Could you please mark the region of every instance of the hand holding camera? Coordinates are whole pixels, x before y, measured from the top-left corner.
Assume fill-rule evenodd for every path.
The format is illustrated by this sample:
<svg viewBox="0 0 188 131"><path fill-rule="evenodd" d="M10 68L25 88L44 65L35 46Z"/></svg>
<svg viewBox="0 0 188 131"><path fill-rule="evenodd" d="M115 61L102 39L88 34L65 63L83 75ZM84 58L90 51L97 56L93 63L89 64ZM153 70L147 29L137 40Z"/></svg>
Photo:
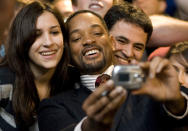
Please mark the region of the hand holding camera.
<svg viewBox="0 0 188 131"><path fill-rule="evenodd" d="M186 104L185 99L180 92L180 88L177 73L174 68L168 60L159 57L155 57L149 62L140 63L139 66L134 66L130 67L131 65L124 68L126 68L127 69L123 69L124 67L118 67L113 73L113 78L115 82L115 85L120 85L129 90L131 89L131 93L135 95L147 95L151 97L156 100L164 103L166 107L171 113L179 115L183 112L184 113L186 108ZM121 72L120 69L118 68L121 68ZM125 81L125 83L122 82ZM124 77L126 78L121 78Z"/></svg>
<svg viewBox="0 0 188 131"><path fill-rule="evenodd" d="M114 88L114 84L112 80L110 80L104 83L105 84L100 85L100 88L96 88L96 89L84 102L82 107L86 114L87 114L87 118L83 121L83 130L97 131L100 130L110 130L111 127L114 120L115 115L120 106L123 104L127 96L127 91L125 90L121 87ZM108 93L108 95L102 95L102 93L107 91ZM89 125L93 125L93 128L89 128L92 126L87 126Z"/></svg>
<svg viewBox="0 0 188 131"><path fill-rule="evenodd" d="M151 60L153 61L140 63L139 65L130 65L116 66L114 69L112 77L116 86L118 85L122 86L126 89L131 90L133 94L142 95L146 95L150 96L156 100L161 101L169 101L178 99L181 97L179 84L178 80L177 73L174 68L168 60L159 57L155 57L155 58Z"/></svg>

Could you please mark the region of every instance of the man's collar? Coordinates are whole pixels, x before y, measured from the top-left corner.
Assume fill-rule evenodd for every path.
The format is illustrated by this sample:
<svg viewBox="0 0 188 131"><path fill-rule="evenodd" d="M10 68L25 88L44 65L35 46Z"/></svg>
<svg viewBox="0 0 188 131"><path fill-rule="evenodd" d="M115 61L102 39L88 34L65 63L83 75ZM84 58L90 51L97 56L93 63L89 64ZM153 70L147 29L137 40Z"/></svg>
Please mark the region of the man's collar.
<svg viewBox="0 0 188 131"><path fill-rule="evenodd" d="M93 91L95 90L95 82L98 76L100 75L102 74L96 74L98 75L82 75L80 76L81 80L81 83L89 89ZM104 72L105 73L101 73L103 74L107 74L111 76L112 76L112 72L114 68L114 65L112 65L108 67Z"/></svg>
<svg viewBox="0 0 188 131"><path fill-rule="evenodd" d="M112 66L108 67L106 71L105 70L103 74L107 74L111 76L112 76L112 72L114 68L114 65L110 65Z"/></svg>

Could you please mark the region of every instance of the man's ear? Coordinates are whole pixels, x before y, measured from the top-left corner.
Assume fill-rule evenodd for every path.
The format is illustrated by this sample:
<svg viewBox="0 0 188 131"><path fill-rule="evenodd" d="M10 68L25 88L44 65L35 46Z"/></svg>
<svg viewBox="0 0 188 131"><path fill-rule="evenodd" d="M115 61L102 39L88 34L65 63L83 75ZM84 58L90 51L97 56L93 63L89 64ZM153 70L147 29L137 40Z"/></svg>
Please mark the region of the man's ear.
<svg viewBox="0 0 188 131"><path fill-rule="evenodd" d="M166 0L160 0L159 3L159 11L161 14L164 13L165 9L166 11L167 5Z"/></svg>
<svg viewBox="0 0 188 131"><path fill-rule="evenodd" d="M116 43L115 38L111 35L110 34L111 45L113 52L115 49L115 47Z"/></svg>

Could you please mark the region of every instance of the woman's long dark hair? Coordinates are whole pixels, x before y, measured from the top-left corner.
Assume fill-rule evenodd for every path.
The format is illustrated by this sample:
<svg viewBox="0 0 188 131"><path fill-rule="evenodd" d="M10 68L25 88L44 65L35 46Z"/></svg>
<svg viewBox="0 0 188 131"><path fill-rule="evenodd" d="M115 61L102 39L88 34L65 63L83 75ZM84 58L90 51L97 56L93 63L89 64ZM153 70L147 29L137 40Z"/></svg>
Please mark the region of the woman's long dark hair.
<svg viewBox="0 0 188 131"><path fill-rule="evenodd" d="M39 16L45 11L51 12L57 19L60 25L62 32L64 40L64 50L62 58L57 66L53 76L50 82L50 96L54 95L59 92L63 90L63 85L66 78L67 71L67 67L69 60L67 46L67 34L62 17L56 10L52 8L48 5L37 2L34 2L24 7L19 13L18 13L13 22L9 34L8 41L8 45L6 53L6 58L8 65L11 69L16 75L16 79L15 86L13 94L12 103L17 125L21 127L24 130L33 124L35 120L36 112L38 106L40 101L34 81L34 76L30 68L29 63L29 57L28 53L31 46L34 42L36 38L36 22ZM46 22L48 21L43 21Z"/></svg>

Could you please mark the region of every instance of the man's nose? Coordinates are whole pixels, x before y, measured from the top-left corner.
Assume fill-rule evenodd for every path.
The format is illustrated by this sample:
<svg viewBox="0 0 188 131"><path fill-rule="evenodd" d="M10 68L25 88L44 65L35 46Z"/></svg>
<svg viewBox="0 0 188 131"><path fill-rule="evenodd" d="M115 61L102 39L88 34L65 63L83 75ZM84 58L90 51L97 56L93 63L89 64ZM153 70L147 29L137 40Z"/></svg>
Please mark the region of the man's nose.
<svg viewBox="0 0 188 131"><path fill-rule="evenodd" d="M126 49L127 47L126 51L126 55L131 58L132 56L133 58L133 46L131 44L127 45Z"/></svg>
<svg viewBox="0 0 188 131"><path fill-rule="evenodd" d="M86 45L94 43L95 40L94 39L91 35L87 34L84 36L84 40L83 45Z"/></svg>

